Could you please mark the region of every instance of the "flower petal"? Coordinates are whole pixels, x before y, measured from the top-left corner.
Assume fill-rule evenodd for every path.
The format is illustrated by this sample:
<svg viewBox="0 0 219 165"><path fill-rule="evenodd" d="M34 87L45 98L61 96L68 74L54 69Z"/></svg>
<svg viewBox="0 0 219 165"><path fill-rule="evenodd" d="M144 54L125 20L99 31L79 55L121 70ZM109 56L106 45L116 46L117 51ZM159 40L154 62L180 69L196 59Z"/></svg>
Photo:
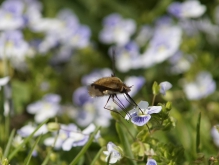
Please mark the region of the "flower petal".
<svg viewBox="0 0 219 165"><path fill-rule="evenodd" d="M163 81L165 82L162 82L159 84L160 88L160 93L163 95L165 95L167 90L169 90L172 86L172 84L167 81Z"/></svg>
<svg viewBox="0 0 219 165"><path fill-rule="evenodd" d="M157 165L157 162L153 159L151 159L149 158L146 165Z"/></svg>
<svg viewBox="0 0 219 165"><path fill-rule="evenodd" d="M162 106L152 106L148 107L148 114L158 113L162 110Z"/></svg>
<svg viewBox="0 0 219 165"><path fill-rule="evenodd" d="M144 125L150 120L151 116L149 115L145 116L138 116L131 118L132 123L133 123L138 126L143 126Z"/></svg>
<svg viewBox="0 0 219 165"><path fill-rule="evenodd" d="M149 104L148 103L147 101L140 101L138 104L138 106L142 109L147 109Z"/></svg>

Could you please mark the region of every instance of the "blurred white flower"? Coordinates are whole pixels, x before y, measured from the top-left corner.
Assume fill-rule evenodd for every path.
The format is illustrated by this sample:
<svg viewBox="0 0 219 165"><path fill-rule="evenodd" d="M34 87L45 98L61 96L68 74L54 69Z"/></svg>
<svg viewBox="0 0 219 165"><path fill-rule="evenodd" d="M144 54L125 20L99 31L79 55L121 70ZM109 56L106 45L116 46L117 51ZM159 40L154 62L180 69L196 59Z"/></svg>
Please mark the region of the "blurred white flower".
<svg viewBox="0 0 219 165"><path fill-rule="evenodd" d="M0 33L0 56L1 60L4 56L7 58L11 61L13 66L17 68L20 66L24 65L25 60L25 56L26 56L29 49L29 46L27 42L23 39L23 35L21 31L17 30L13 30L15 31L7 31Z"/></svg>
<svg viewBox="0 0 219 165"><path fill-rule="evenodd" d="M215 125L211 130L211 135L216 146L219 147L219 125Z"/></svg>
<svg viewBox="0 0 219 165"><path fill-rule="evenodd" d="M59 101L62 99L57 95L46 95L43 99L28 105L27 108L27 112L31 114L35 114L35 121L38 123L42 122L47 119L55 117L60 109Z"/></svg>
<svg viewBox="0 0 219 165"><path fill-rule="evenodd" d="M131 41L122 46L118 46L116 47L115 64L117 69L122 72L126 72L130 70L130 69L134 69L142 67L139 64L139 50L138 46L135 42Z"/></svg>
<svg viewBox="0 0 219 165"><path fill-rule="evenodd" d="M204 13L206 10L206 6L200 4L200 2L196 0L189 0L181 3L179 2L173 2L168 8L169 13L170 13L175 16L179 18L197 18L204 14Z"/></svg>
<svg viewBox="0 0 219 165"><path fill-rule="evenodd" d="M189 100L199 100L206 97L211 94L216 90L216 84L212 77L210 73L205 71L203 71L197 74L195 81L191 82L185 82L183 88L186 95Z"/></svg>
<svg viewBox="0 0 219 165"><path fill-rule="evenodd" d="M45 138L44 144L47 146L52 146L54 143L56 136L58 136L57 138L56 144L55 145L55 149L61 149L65 151L69 151L72 147L82 146L85 145L88 140L90 135L95 129L96 128L94 124L91 124L86 128L82 131L75 125L74 124L64 125L62 124L58 135L56 134L58 133L53 134L53 136L46 139Z"/></svg>
<svg viewBox="0 0 219 165"><path fill-rule="evenodd" d="M18 134L22 137L26 137L30 135L30 134L34 132L34 131L37 127L37 126L30 123L24 126L18 130L17 131ZM39 128L37 132L36 131L34 135L35 137L40 135L43 134L47 133L48 132L47 127L45 124Z"/></svg>
<svg viewBox="0 0 219 165"><path fill-rule="evenodd" d="M115 43L118 45L123 45L127 43L130 39L131 35L135 32L136 26L134 20L130 19L124 19L118 14L111 14L104 19L103 24L103 30L100 32L99 37L100 41L104 43L109 44Z"/></svg>
<svg viewBox="0 0 219 165"><path fill-rule="evenodd" d="M157 63L161 63L162 62L173 55L178 49L181 42L181 38L182 32L181 28L177 26L168 25L166 24L162 24L164 25L159 25L155 30L153 37L149 43L149 46L145 52L140 56L141 60L139 60L141 63L142 67L147 68L152 66Z"/></svg>
<svg viewBox="0 0 219 165"><path fill-rule="evenodd" d="M1 87L4 86L9 82L10 78L10 77L7 76L7 77L0 78L0 89L1 91Z"/></svg>
<svg viewBox="0 0 219 165"><path fill-rule="evenodd" d="M107 147L107 151L103 151L103 152L106 156L105 160L107 163L109 158L109 163L112 164L116 163L118 161L122 158L122 155L121 155L119 147L114 144L115 143L109 142L108 141Z"/></svg>
<svg viewBox="0 0 219 165"><path fill-rule="evenodd" d="M22 1L14 0L6 0L8 1L3 1L2 5L1 3L0 14L0 22L1 22L0 26L0 30L14 30L23 27L25 22L22 13L23 13L24 5Z"/></svg>

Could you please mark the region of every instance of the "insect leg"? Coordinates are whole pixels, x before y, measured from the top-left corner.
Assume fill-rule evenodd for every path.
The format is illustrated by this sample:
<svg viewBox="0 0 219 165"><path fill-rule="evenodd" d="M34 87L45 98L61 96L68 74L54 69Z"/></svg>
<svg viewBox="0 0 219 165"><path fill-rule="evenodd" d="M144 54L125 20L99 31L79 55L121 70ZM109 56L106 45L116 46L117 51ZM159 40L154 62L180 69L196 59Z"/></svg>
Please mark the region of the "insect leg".
<svg viewBox="0 0 219 165"><path fill-rule="evenodd" d="M135 106L139 108L139 109L142 113L143 115L143 112L139 106L137 104L131 97L128 93L125 93L125 94L128 98Z"/></svg>
<svg viewBox="0 0 219 165"><path fill-rule="evenodd" d="M126 112L124 104L121 102L121 100L119 100L119 98L117 97L117 95L115 95L116 99L119 101L117 103L119 103L122 106L120 107L127 114L129 115L129 117L131 117L131 115L129 114L129 112ZM116 100L115 101L116 101ZM121 107L122 107L122 108Z"/></svg>
<svg viewBox="0 0 219 165"><path fill-rule="evenodd" d="M106 107L108 103L110 98L111 98L111 96L114 101L114 96L112 95L110 95L104 107L104 109L114 112L118 114L124 118L124 116L120 113L117 111L115 111Z"/></svg>

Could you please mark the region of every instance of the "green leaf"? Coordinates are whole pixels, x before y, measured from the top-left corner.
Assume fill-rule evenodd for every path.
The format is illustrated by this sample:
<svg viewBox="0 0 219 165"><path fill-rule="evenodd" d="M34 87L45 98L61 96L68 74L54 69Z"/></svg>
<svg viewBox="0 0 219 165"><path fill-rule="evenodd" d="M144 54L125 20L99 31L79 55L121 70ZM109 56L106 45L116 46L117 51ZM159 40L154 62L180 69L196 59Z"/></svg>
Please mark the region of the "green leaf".
<svg viewBox="0 0 219 165"><path fill-rule="evenodd" d="M200 111L198 118L196 130L196 152L199 153L200 151L200 131L201 117L201 113Z"/></svg>
<svg viewBox="0 0 219 165"><path fill-rule="evenodd" d="M6 147L3 155L4 158L7 158L9 152L12 142L13 138L15 134L15 129L13 129L11 133Z"/></svg>
<svg viewBox="0 0 219 165"><path fill-rule="evenodd" d="M122 145L124 152L125 156L132 158L134 158L133 154L131 150L130 142L128 140L127 135L127 131L125 131L123 127L122 127L120 123L116 122L116 129L120 139L120 141ZM132 165L137 165L136 161L129 159L129 164Z"/></svg>
<svg viewBox="0 0 219 165"><path fill-rule="evenodd" d="M32 155L33 152L36 146L39 142L42 136L41 134L37 139L35 143L31 149L31 150L28 155L25 161L24 160L25 164L24 162L25 165L29 165Z"/></svg>
<svg viewBox="0 0 219 165"><path fill-rule="evenodd" d="M29 140L31 140L34 135L40 128L42 126L46 123L47 123L49 119L46 120L39 125L34 131L34 132L29 135L15 150L9 155L8 160L10 161L20 150L25 144L29 142Z"/></svg>

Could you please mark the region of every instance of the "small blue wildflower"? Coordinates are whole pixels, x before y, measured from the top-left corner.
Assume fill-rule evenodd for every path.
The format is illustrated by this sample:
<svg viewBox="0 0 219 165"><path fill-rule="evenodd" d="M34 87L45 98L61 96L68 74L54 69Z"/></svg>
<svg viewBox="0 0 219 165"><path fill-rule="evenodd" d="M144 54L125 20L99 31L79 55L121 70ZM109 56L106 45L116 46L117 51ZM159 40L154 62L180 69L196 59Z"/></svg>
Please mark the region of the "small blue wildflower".
<svg viewBox="0 0 219 165"><path fill-rule="evenodd" d="M165 95L167 90L169 90L172 86L172 84L167 81L163 81L165 82L162 82L159 84L160 88L160 93L163 95Z"/></svg>
<svg viewBox="0 0 219 165"><path fill-rule="evenodd" d="M206 6L200 4L200 2L196 0L192 0L190 1L186 1L181 3L179 2L173 2L168 8L168 12L175 16L175 17L182 18L197 18L201 16L206 10Z"/></svg>
<svg viewBox="0 0 219 165"><path fill-rule="evenodd" d="M161 111L162 107L160 106L149 106L148 108L149 103L145 101L141 101L138 105L138 107L136 107L132 110L128 112L130 113L126 115L125 118L126 120L130 120L131 118L131 122L136 125L138 126L142 126L146 124L150 119L151 118L151 114L155 113L159 113Z"/></svg>
<svg viewBox="0 0 219 165"><path fill-rule="evenodd" d="M183 88L186 95L189 100L201 100L199 99L204 98L213 93L216 89L216 83L213 79L211 74L210 73L206 71L202 71L201 73L200 71L196 77L195 81L191 82L186 82L185 80Z"/></svg>
<svg viewBox="0 0 219 165"><path fill-rule="evenodd" d="M157 162L153 159L149 158L147 161L146 165L157 165Z"/></svg>
<svg viewBox="0 0 219 165"><path fill-rule="evenodd" d="M135 32L136 26L134 20L130 19L124 19L120 16L122 15L116 14L115 13L108 16L104 19L103 24L104 28L103 29L100 33L99 37L101 42L108 44L115 43L118 45L123 45L127 43L130 39L131 35Z"/></svg>

